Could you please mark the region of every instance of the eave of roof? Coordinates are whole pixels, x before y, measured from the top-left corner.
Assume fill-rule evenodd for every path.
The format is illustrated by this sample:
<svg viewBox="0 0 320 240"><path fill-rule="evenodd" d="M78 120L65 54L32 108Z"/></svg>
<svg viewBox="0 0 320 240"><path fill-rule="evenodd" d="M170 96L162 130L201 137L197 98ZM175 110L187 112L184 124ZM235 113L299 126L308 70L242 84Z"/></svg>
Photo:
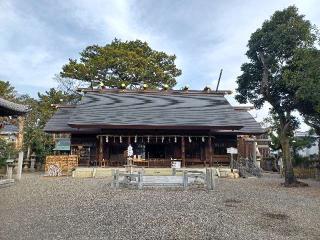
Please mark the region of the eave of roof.
<svg viewBox="0 0 320 240"><path fill-rule="evenodd" d="M122 125L102 124L94 124L90 123L84 124L78 125L80 124L71 124L73 123L67 125L71 126L69 127L76 128L84 128L91 129L89 128L108 129L184 129L205 130L217 129L232 130L238 130L244 127L240 125L236 126L207 126L187 125Z"/></svg>
<svg viewBox="0 0 320 240"><path fill-rule="evenodd" d="M26 114L29 110L27 106L26 106L9 101L2 98L0 98L0 116L9 116L18 115L22 115Z"/></svg>

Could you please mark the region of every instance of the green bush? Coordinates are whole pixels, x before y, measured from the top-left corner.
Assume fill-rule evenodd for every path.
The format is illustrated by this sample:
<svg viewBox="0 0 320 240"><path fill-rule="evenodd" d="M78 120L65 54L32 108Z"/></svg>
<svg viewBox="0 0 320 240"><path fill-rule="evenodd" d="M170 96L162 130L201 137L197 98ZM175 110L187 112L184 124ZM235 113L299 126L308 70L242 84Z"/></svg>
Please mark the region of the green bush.
<svg viewBox="0 0 320 240"><path fill-rule="evenodd" d="M295 155L297 156L294 156L293 161L293 165L296 167L309 167L310 165L311 163L312 165L312 161L310 161L309 157L304 157L299 155Z"/></svg>
<svg viewBox="0 0 320 240"><path fill-rule="evenodd" d="M6 161L9 157L14 158L16 154L16 149L15 151L14 143L9 143L4 139L0 138L0 167L4 165L5 165Z"/></svg>

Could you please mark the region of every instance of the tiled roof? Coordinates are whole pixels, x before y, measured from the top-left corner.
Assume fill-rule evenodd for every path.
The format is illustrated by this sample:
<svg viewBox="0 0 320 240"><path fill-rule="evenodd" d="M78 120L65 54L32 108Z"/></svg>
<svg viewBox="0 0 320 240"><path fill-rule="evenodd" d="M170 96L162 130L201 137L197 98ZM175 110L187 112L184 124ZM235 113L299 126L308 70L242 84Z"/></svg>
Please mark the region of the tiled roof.
<svg viewBox="0 0 320 240"><path fill-rule="evenodd" d="M126 92L110 92L106 93L92 92L87 92L84 96L82 101L74 108L60 108L46 126L45 130L51 132L59 130L72 131L76 129L91 128L91 127L102 128L165 128L212 129L225 129L238 131L242 132L242 130L254 133L259 133L264 131L260 126L248 112L239 112L234 109L222 94L217 94L195 93L191 94L178 92L170 93L160 92L156 93Z"/></svg>
<svg viewBox="0 0 320 240"><path fill-rule="evenodd" d="M4 124L3 128L0 129L0 135L2 135L13 134L18 133L19 130L17 126L10 124Z"/></svg>
<svg viewBox="0 0 320 240"><path fill-rule="evenodd" d="M28 107L23 105L11 102L2 98L0 98L0 116L5 116L18 115L22 115L28 112Z"/></svg>

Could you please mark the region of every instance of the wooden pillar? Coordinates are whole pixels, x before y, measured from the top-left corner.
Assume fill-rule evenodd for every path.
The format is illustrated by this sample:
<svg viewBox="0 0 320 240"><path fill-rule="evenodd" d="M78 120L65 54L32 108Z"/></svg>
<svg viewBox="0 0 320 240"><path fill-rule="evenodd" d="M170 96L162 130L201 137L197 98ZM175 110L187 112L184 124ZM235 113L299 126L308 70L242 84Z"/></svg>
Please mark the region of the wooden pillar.
<svg viewBox="0 0 320 240"><path fill-rule="evenodd" d="M185 138L183 137L181 137L181 152L182 166L185 167L186 167L185 154Z"/></svg>
<svg viewBox="0 0 320 240"><path fill-rule="evenodd" d="M99 158L99 163L102 161L103 157L103 136L98 137L100 138L99 141L100 139L99 148L99 157L98 160Z"/></svg>
<svg viewBox="0 0 320 240"><path fill-rule="evenodd" d="M18 133L16 143L16 148L17 150L21 150L23 146L23 141L24 125L24 118L23 116L19 116L18 119Z"/></svg>
<svg viewBox="0 0 320 240"><path fill-rule="evenodd" d="M17 138L16 147L16 148L19 152L18 162L16 178L18 180L22 179L21 178L22 173L23 159L23 154L24 156L23 149L23 137L24 121L24 117L20 116L19 118L18 116L18 126L19 130Z"/></svg>
<svg viewBox="0 0 320 240"><path fill-rule="evenodd" d="M254 138L254 141L252 143L252 155L253 161L255 164L256 166L257 164L257 153L256 155L257 151L257 143Z"/></svg>
<svg viewBox="0 0 320 240"><path fill-rule="evenodd" d="M209 165L211 168L213 164L212 159L213 152L212 149L212 141L211 136L209 136L208 141L208 147L209 161Z"/></svg>

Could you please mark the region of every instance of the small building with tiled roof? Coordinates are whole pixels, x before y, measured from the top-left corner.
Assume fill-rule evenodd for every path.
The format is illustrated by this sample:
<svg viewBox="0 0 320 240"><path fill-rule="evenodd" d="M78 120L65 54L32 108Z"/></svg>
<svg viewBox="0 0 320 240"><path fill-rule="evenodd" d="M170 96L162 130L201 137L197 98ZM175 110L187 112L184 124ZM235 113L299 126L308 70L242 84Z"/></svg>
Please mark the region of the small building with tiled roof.
<svg viewBox="0 0 320 240"><path fill-rule="evenodd" d="M17 139L17 134L18 136L19 131L18 127L12 124L1 124L0 127L0 137L4 139L8 142L11 142L16 143Z"/></svg>

